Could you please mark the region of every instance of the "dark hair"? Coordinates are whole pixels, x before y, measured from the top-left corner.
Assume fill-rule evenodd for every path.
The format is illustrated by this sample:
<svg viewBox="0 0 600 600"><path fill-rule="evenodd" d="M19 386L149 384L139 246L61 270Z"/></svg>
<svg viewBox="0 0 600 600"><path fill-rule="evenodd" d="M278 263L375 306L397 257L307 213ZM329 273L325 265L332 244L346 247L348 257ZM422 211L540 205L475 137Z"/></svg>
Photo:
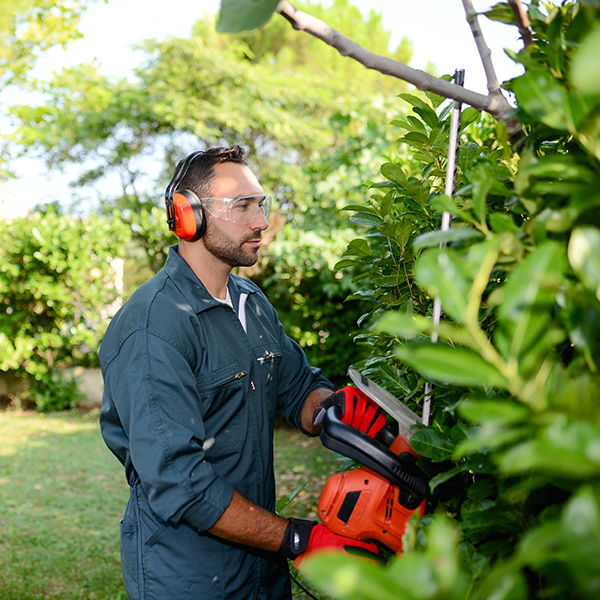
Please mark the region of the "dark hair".
<svg viewBox="0 0 600 600"><path fill-rule="evenodd" d="M192 191L200 198L210 196L211 192L211 185L215 178L214 170L214 166L221 163L230 162L247 165L248 161L244 149L238 145L230 147L214 147L207 150L193 159L184 177L177 187L177 189L188 189Z"/></svg>

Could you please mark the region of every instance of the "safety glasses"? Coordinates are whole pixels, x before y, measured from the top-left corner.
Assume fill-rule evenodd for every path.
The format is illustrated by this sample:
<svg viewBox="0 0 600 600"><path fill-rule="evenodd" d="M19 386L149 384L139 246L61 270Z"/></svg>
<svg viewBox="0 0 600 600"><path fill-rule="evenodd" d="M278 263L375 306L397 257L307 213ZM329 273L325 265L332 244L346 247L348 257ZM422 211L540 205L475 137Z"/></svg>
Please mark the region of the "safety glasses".
<svg viewBox="0 0 600 600"><path fill-rule="evenodd" d="M267 221L271 212L272 200L271 196L262 194L249 195L232 198L202 198L201 201L206 210L213 216L222 220L229 221L239 224L251 224L261 212Z"/></svg>

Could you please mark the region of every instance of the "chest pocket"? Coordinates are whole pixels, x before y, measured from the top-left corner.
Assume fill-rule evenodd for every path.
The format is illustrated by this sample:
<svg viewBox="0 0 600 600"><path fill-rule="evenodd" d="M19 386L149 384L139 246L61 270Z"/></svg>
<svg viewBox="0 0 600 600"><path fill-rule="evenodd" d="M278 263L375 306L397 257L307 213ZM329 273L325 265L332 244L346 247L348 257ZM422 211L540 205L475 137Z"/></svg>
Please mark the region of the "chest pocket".
<svg viewBox="0 0 600 600"><path fill-rule="evenodd" d="M238 363L232 363L214 371L200 374L197 380L197 387L202 401L206 438L203 443L207 456L217 456L235 453L242 447L247 433L248 424L246 398L250 384L248 372L240 367Z"/></svg>
<svg viewBox="0 0 600 600"><path fill-rule="evenodd" d="M278 395L278 375L282 356L280 347L274 343L254 348L257 364L257 372L260 376L262 395L269 415L272 419L276 414Z"/></svg>

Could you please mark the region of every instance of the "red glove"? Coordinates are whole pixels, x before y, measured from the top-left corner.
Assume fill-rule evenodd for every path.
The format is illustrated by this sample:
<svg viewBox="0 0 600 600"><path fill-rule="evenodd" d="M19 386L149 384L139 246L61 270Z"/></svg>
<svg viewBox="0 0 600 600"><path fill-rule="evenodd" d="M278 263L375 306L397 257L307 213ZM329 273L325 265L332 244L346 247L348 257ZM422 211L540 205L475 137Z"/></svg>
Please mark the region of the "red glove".
<svg viewBox="0 0 600 600"><path fill-rule="evenodd" d="M300 568L302 561L310 555L319 551L333 550L337 549L381 563L383 559L382 553L374 543L367 543L335 534L323 525L313 521L290 518L288 524L281 547L279 551L287 558L294 561L294 567Z"/></svg>
<svg viewBox="0 0 600 600"><path fill-rule="evenodd" d="M341 420L346 424L374 438L377 434L386 424L386 419L382 408L356 387L351 386L347 386L323 400L316 408L313 414L313 424L318 425L322 422L325 412L332 406L338 406L341 410Z"/></svg>

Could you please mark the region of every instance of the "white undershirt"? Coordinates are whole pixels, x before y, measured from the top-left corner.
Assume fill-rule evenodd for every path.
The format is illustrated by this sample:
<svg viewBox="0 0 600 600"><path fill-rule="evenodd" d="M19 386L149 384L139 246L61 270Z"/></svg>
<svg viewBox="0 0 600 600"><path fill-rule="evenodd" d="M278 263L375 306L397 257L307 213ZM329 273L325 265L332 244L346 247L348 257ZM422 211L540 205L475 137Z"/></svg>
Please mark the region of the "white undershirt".
<svg viewBox="0 0 600 600"><path fill-rule="evenodd" d="M230 293L229 288L226 288L226 299L216 298L215 299L224 304L226 304L233 308L233 305Z"/></svg>

